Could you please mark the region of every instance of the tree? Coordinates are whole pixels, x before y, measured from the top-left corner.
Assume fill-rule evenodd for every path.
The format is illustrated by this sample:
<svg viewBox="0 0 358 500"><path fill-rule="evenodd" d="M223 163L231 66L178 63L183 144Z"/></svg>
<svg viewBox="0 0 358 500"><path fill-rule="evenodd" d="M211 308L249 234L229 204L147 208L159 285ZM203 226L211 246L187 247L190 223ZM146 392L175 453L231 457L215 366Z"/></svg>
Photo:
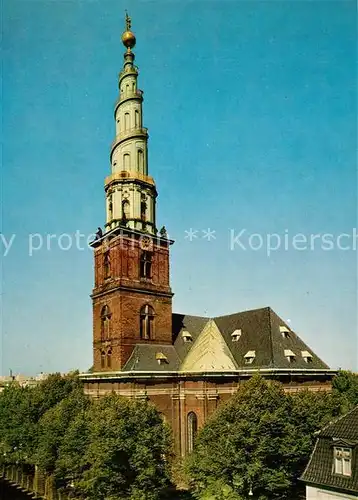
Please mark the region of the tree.
<svg viewBox="0 0 358 500"><path fill-rule="evenodd" d="M55 470L57 461L59 454L59 450L69 425L75 419L78 414L82 414L90 404L88 397L83 392L82 388L76 388L67 396L44 413L39 422L37 447L35 457L36 464L44 471L49 474L53 474Z"/></svg>
<svg viewBox="0 0 358 500"><path fill-rule="evenodd" d="M188 459L186 468L195 493L198 498L217 500L228 498L233 500L246 499L251 487L255 497L261 500L272 499L294 498L297 487L297 480L306 464L314 442L314 432L321 428L322 424L341 411L341 404L328 394L299 393L294 396L286 395L281 384L264 380L257 375L244 384L226 405L221 406L199 433L193 453Z"/></svg>
<svg viewBox="0 0 358 500"><path fill-rule="evenodd" d="M59 451L59 458L57 464L57 474L65 477L73 483L76 495L81 495L90 500L116 500L120 498L138 500L155 500L169 485L168 465L165 457L170 457L171 447L170 433L156 409L150 404L120 397L113 394L97 401L93 401L83 414L78 414L69 426Z"/></svg>
<svg viewBox="0 0 358 500"><path fill-rule="evenodd" d="M354 407L358 405L358 373L354 373L349 371L340 370L334 378L332 383L333 391L337 393L343 397L345 401L347 406L347 410Z"/></svg>
<svg viewBox="0 0 358 500"><path fill-rule="evenodd" d="M1 455L6 463L15 463L33 466L36 462L39 433L39 423L43 415L74 390L81 386L76 372L63 376L58 373L50 376L33 388L29 387L22 387L17 383L13 383L0 394L0 439L1 447L4 451Z"/></svg>

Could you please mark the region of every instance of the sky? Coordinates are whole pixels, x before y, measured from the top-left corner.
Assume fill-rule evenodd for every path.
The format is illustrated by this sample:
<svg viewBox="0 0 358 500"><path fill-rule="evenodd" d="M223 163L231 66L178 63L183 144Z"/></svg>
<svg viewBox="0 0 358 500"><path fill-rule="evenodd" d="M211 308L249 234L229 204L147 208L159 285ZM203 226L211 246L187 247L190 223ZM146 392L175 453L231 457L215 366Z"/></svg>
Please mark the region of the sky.
<svg viewBox="0 0 358 500"><path fill-rule="evenodd" d="M171 252L171 280L174 312L212 316L271 306L331 368L358 369L357 294L357 129L356 62L357 11L355 1L309 1L169 0L161 1L81 0L2 0L1 173L1 342L0 373L33 373L89 369L92 364L92 322L90 294L93 286L92 250L83 241L105 222L103 180L110 173L109 148L114 136L113 106L118 94L118 74L122 65L124 48L120 39L124 26L124 10L128 7L137 41L135 53L140 72L138 85L144 92L144 124L149 130L149 170L158 185L157 224L166 226L170 237L176 240ZM75 233L83 235L76 245Z"/></svg>

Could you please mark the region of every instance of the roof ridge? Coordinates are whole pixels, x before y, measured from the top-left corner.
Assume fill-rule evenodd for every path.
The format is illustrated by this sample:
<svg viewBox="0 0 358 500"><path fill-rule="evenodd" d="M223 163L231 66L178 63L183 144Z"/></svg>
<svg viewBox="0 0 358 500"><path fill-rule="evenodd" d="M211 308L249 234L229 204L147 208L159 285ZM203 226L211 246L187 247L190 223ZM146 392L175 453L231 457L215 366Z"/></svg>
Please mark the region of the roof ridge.
<svg viewBox="0 0 358 500"><path fill-rule="evenodd" d="M356 406L355 406L350 410L346 413L338 417L337 417L335 421L331 422L322 428L319 432L319 436L325 437L322 433L326 430L335 425L343 419L349 416L353 412L358 410L358 405Z"/></svg>
<svg viewBox="0 0 358 500"><path fill-rule="evenodd" d="M210 318L215 320L217 319L224 318L237 315L238 314L248 313L260 311L271 310L273 309L269 306L265 306L265 307L256 308L252 309L248 309L228 314L221 315Z"/></svg>

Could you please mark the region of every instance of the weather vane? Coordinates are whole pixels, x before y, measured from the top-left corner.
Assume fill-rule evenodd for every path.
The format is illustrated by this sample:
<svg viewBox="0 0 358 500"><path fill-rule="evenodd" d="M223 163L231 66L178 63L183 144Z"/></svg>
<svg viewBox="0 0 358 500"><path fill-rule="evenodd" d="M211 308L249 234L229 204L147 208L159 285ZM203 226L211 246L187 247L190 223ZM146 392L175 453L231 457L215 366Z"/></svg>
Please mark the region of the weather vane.
<svg viewBox="0 0 358 500"><path fill-rule="evenodd" d="M127 10L125 11L126 13L126 30L129 31L130 31L131 27L131 19L128 14Z"/></svg>

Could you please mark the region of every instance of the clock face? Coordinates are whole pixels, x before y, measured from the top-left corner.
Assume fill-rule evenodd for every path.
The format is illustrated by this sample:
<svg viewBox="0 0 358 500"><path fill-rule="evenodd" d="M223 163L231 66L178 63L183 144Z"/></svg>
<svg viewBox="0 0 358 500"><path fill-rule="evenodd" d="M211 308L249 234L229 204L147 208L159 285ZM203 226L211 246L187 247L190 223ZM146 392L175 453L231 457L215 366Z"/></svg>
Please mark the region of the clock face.
<svg viewBox="0 0 358 500"><path fill-rule="evenodd" d="M152 244L152 239L149 237L142 237L140 240L140 246L142 250L148 250L152 249L153 243Z"/></svg>

